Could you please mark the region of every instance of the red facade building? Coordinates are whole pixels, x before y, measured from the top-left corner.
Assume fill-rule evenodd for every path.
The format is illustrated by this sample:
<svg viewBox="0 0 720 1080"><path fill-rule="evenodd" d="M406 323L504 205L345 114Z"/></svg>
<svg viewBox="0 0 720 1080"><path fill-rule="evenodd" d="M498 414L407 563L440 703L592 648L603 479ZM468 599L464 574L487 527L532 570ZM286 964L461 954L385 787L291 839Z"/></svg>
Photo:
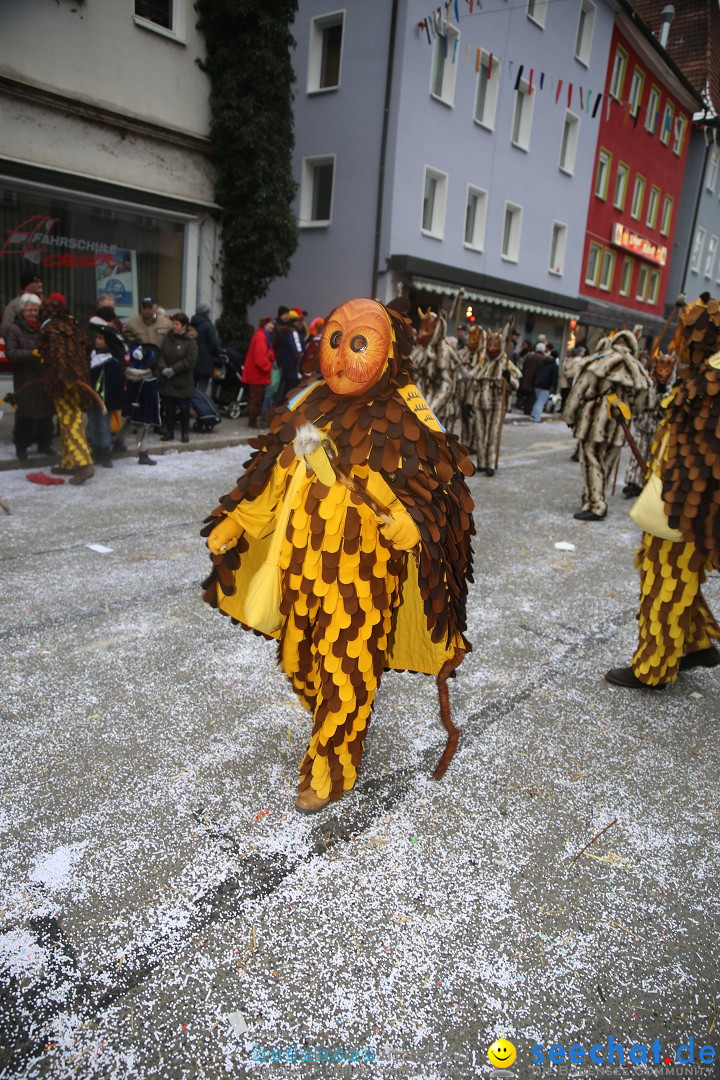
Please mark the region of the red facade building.
<svg viewBox="0 0 720 1080"><path fill-rule="evenodd" d="M579 291L588 301L588 311L582 320L586 327L618 328L641 323L646 334L656 333L662 322L679 200L681 192L693 113L702 105L699 97L643 24L624 13L618 15L610 49L598 136Z"/></svg>

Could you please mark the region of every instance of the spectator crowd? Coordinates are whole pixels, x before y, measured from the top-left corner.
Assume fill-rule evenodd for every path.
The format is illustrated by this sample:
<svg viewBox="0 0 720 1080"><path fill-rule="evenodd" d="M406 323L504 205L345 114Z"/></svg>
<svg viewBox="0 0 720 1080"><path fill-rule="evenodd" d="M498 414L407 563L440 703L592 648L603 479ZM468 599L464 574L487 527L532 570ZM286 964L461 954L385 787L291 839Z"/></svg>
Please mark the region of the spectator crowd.
<svg viewBox="0 0 720 1080"><path fill-rule="evenodd" d="M137 438L138 464L156 465L144 445L149 431L154 431L165 444L176 439L189 443L192 417L197 430L208 430L218 422L223 405L233 417L245 410L251 428L265 420L272 407L293 392L314 370L313 359L322 329L322 318L306 324L306 310L281 306L276 317L261 318L244 357L231 345L221 346L209 304L199 303L192 317L181 311L163 309L154 296L143 297L137 313L125 321L118 316L112 295L100 294L93 314L84 317L69 311L65 297L59 293L44 294L42 279L30 270L20 276L18 293L3 308L0 341L13 378L13 390L5 399L14 409L13 440L17 461L26 467L33 453L60 458L50 471L78 486L94 475L95 466L111 468L115 454L126 451L129 430Z"/></svg>

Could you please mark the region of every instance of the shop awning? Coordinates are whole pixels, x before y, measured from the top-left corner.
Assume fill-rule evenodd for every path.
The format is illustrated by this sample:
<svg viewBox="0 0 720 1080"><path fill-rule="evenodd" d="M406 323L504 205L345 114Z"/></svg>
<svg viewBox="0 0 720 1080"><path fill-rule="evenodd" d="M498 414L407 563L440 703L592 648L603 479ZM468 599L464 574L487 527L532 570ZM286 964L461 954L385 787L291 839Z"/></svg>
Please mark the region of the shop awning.
<svg viewBox="0 0 720 1080"><path fill-rule="evenodd" d="M421 279L413 276L413 285L416 289L455 298L460 290L463 300L473 303L485 303L513 309L526 311L556 319L567 320L577 317L577 312L552 307L535 302L486 292L480 292L463 286L425 279Z"/></svg>

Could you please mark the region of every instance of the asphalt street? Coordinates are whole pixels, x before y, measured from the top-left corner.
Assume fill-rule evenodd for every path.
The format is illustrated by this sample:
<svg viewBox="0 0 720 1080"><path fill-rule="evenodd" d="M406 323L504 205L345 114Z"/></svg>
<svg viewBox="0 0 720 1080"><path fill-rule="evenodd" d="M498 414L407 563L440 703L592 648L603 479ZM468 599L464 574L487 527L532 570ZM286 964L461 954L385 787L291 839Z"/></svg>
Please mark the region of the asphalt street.
<svg viewBox="0 0 720 1080"><path fill-rule="evenodd" d="M444 780L430 779L445 742L432 679L390 672L380 687L358 787L338 804L308 818L293 811L296 777L310 725L275 663L274 648L203 606L199 592L208 561L199 523L242 470L244 446L164 456L152 470L128 457L79 488L35 486L18 469L0 471L0 552L3 586L0 778L0 1078L202 1078L280 1075L390 1078L720 1076L704 1047L718 1049L719 674L697 669L663 692L640 692L610 687L601 676L633 655L638 584L632 558L639 536L618 493L603 523L576 523L581 477L564 424L506 425L500 470L469 481L476 503L475 581L469 599L469 636L475 645L451 686L453 713L463 735ZM518 1057L508 1069L492 1068L487 1047L501 1036L513 1042ZM704 592L719 614L720 588L712 578ZM677 1064L679 1046L692 1046L693 1066ZM567 1064L572 1044L584 1049L585 1063Z"/></svg>

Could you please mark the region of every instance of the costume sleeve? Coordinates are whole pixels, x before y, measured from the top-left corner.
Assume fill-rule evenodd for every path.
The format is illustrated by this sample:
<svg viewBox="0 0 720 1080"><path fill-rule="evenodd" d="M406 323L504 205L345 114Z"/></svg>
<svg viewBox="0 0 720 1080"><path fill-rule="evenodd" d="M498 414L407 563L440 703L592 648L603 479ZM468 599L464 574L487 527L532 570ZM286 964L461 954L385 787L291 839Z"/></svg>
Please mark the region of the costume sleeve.
<svg viewBox="0 0 720 1080"><path fill-rule="evenodd" d="M370 469L366 484L368 492L379 503L386 507L391 515L395 517L405 510L405 508L401 501L397 498L379 473Z"/></svg>
<svg viewBox="0 0 720 1080"><path fill-rule="evenodd" d="M275 523L290 476L290 468L286 469L276 464L271 474L268 483L257 498L240 502L228 515L240 524L249 535L257 539L270 535L273 531ZM301 467L298 462L295 467Z"/></svg>

